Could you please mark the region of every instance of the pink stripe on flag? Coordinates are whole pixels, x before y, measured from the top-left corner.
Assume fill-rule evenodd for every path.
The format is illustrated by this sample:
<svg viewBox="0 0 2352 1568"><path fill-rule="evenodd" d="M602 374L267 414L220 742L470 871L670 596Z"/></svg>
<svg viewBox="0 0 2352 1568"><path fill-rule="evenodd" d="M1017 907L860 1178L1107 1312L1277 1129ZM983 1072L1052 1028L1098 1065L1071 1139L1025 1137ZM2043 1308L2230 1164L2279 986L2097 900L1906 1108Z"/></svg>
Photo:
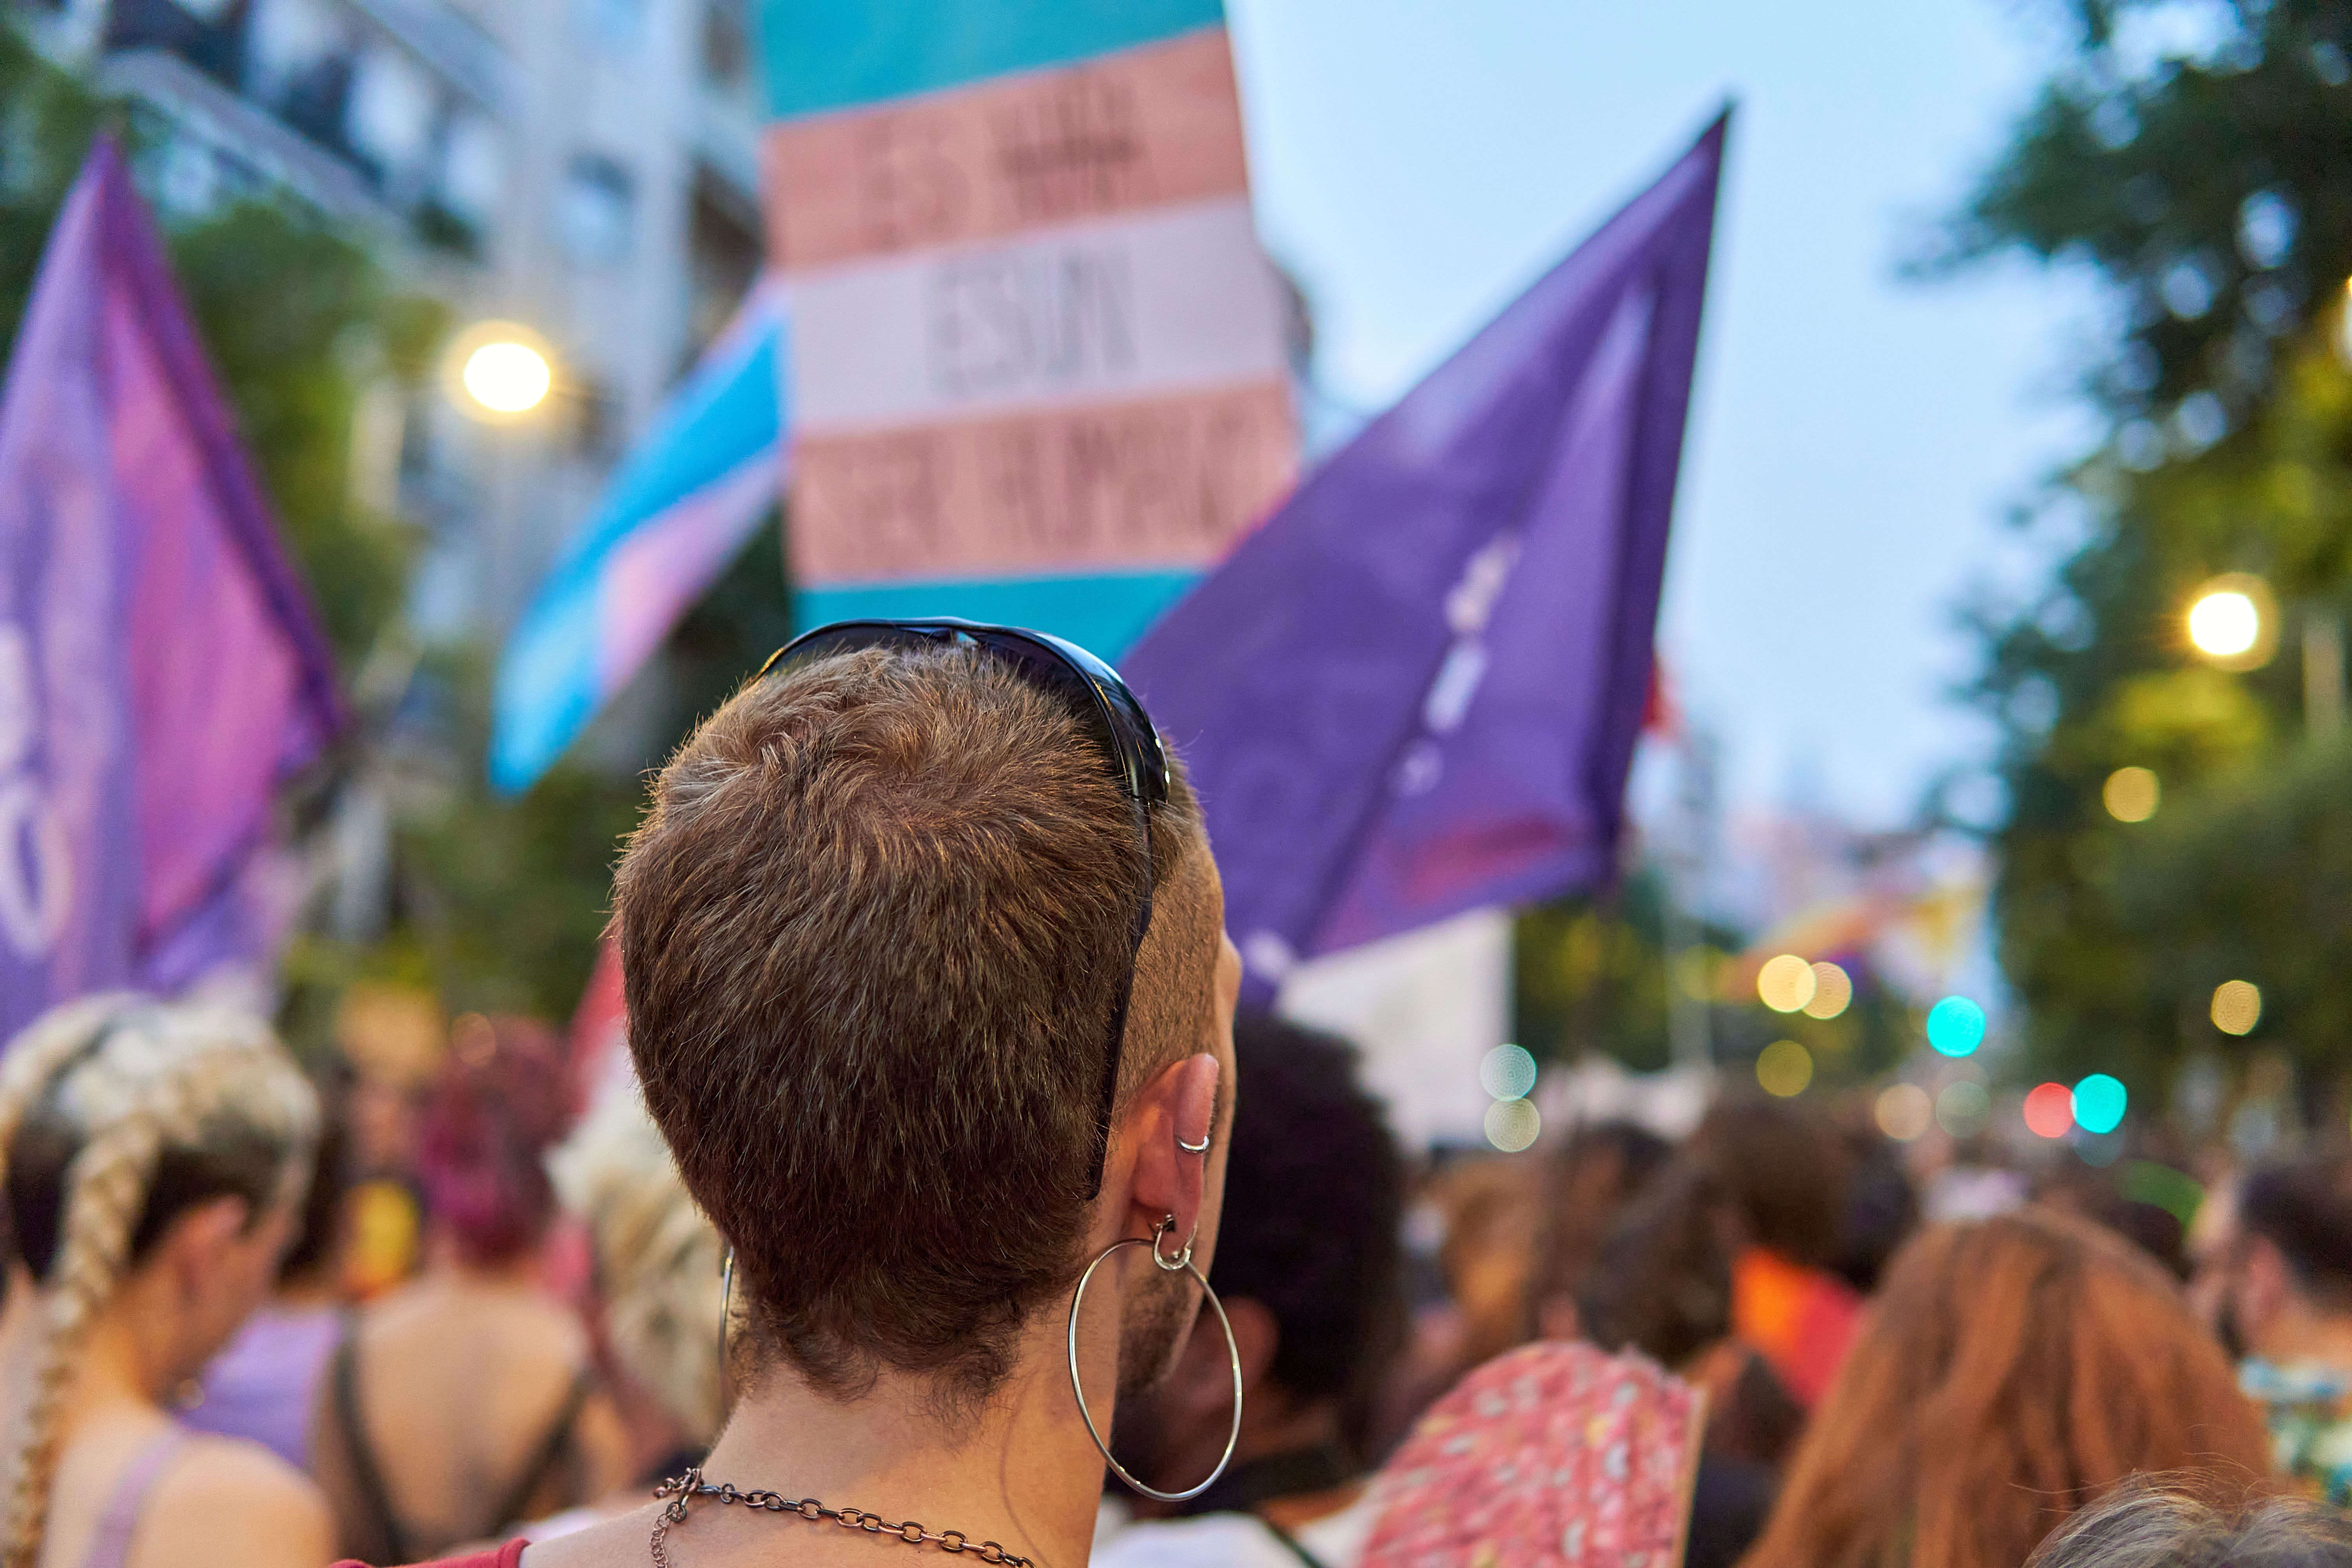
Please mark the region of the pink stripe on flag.
<svg viewBox="0 0 2352 1568"><path fill-rule="evenodd" d="M1106 568L1196 566L1214 561L1286 491L1294 477L1296 446L1287 388L1281 383L1259 383L1199 392L851 436L806 437L795 445L794 524L789 534L796 580L807 585L904 578L1072 574Z"/></svg>
<svg viewBox="0 0 2352 1568"><path fill-rule="evenodd" d="M763 454L676 503L633 531L612 550L604 573L600 603L605 630L598 653L598 691L611 697L657 647L678 618L725 567L777 497L778 474L772 454Z"/></svg>
<svg viewBox="0 0 2352 1568"><path fill-rule="evenodd" d="M788 272L824 267L863 257L997 238L1037 226L1246 192L1246 166L1230 45L1223 27L1211 27L1079 65L1033 72L877 108L850 110L782 123L766 132L766 188L786 195L769 207L771 255Z"/></svg>

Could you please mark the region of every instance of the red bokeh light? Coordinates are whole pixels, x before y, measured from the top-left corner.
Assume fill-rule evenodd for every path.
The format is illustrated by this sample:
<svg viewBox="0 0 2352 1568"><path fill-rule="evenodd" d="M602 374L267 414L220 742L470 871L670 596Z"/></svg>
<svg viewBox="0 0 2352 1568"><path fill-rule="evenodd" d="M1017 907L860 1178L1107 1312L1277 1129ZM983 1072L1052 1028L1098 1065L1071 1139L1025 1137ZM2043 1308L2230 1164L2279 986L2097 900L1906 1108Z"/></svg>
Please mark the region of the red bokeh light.
<svg viewBox="0 0 2352 1568"><path fill-rule="evenodd" d="M2045 1140L2063 1137L2073 1127L2072 1092L2065 1085L2049 1081L2028 1092L2023 1104L2023 1118L2030 1131Z"/></svg>

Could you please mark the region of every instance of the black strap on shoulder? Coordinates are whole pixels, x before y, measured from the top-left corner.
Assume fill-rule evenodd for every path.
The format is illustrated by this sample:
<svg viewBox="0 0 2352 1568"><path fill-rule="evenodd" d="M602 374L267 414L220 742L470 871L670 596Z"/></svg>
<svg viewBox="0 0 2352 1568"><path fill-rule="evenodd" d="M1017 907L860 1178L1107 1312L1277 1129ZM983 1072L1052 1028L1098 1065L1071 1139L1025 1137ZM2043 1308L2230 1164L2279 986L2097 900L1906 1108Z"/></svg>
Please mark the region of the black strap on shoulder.
<svg viewBox="0 0 2352 1568"><path fill-rule="evenodd" d="M499 1510L478 1533L487 1537L520 1521L550 1474L572 1448L574 1431L580 1413L595 1386L593 1371L583 1366L574 1376L565 1396L531 1458L500 1503Z"/></svg>
<svg viewBox="0 0 2352 1568"><path fill-rule="evenodd" d="M331 1377L336 1419L341 1428L352 1476L369 1520L377 1531L386 1563L409 1563L416 1558L409 1532L396 1515L364 1424L358 1386L357 1317L346 1313L342 1334L333 1355Z"/></svg>

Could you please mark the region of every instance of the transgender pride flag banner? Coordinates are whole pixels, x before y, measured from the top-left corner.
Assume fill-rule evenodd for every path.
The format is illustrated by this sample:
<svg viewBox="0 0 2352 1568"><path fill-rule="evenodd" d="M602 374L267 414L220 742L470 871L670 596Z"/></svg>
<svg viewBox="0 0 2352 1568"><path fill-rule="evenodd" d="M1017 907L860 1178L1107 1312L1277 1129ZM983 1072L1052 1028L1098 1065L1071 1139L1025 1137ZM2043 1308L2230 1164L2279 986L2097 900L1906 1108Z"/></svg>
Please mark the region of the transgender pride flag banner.
<svg viewBox="0 0 2352 1568"><path fill-rule="evenodd" d="M1115 658L1289 488L1297 463L1280 285L1255 238L1231 52L1218 0L766 0L762 18L772 122L765 137L771 261L781 270L794 329L787 374L794 449L787 543L802 624L866 615L947 614L1036 626Z"/></svg>
<svg viewBox="0 0 2352 1568"><path fill-rule="evenodd" d="M496 678L489 769L496 788L515 795L534 784L657 647L676 623L729 564L773 503L786 419L780 397L785 324L772 279L759 283L614 474L598 507L567 542L503 650Z"/></svg>

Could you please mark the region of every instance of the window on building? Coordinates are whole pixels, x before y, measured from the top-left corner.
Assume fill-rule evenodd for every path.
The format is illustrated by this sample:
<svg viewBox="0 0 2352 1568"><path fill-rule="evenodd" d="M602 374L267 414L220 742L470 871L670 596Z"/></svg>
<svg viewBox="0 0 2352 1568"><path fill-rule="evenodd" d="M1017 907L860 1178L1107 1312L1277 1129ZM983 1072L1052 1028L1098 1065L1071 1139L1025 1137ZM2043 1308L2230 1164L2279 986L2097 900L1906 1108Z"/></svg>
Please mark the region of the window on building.
<svg viewBox="0 0 2352 1568"><path fill-rule="evenodd" d="M751 67L751 32L742 0L708 0L703 11L701 45L702 70L709 81L724 91L740 91L749 85Z"/></svg>
<svg viewBox="0 0 2352 1568"><path fill-rule="evenodd" d="M634 180L626 166L607 154L583 152L571 155L561 188L557 221L563 247L573 260L583 267L610 265L626 258L632 244L634 218Z"/></svg>
<svg viewBox="0 0 2352 1568"><path fill-rule="evenodd" d="M431 78L395 46L382 42L369 44L357 57L352 79L348 128L352 148L370 163L383 184L413 186L429 154L440 102Z"/></svg>

